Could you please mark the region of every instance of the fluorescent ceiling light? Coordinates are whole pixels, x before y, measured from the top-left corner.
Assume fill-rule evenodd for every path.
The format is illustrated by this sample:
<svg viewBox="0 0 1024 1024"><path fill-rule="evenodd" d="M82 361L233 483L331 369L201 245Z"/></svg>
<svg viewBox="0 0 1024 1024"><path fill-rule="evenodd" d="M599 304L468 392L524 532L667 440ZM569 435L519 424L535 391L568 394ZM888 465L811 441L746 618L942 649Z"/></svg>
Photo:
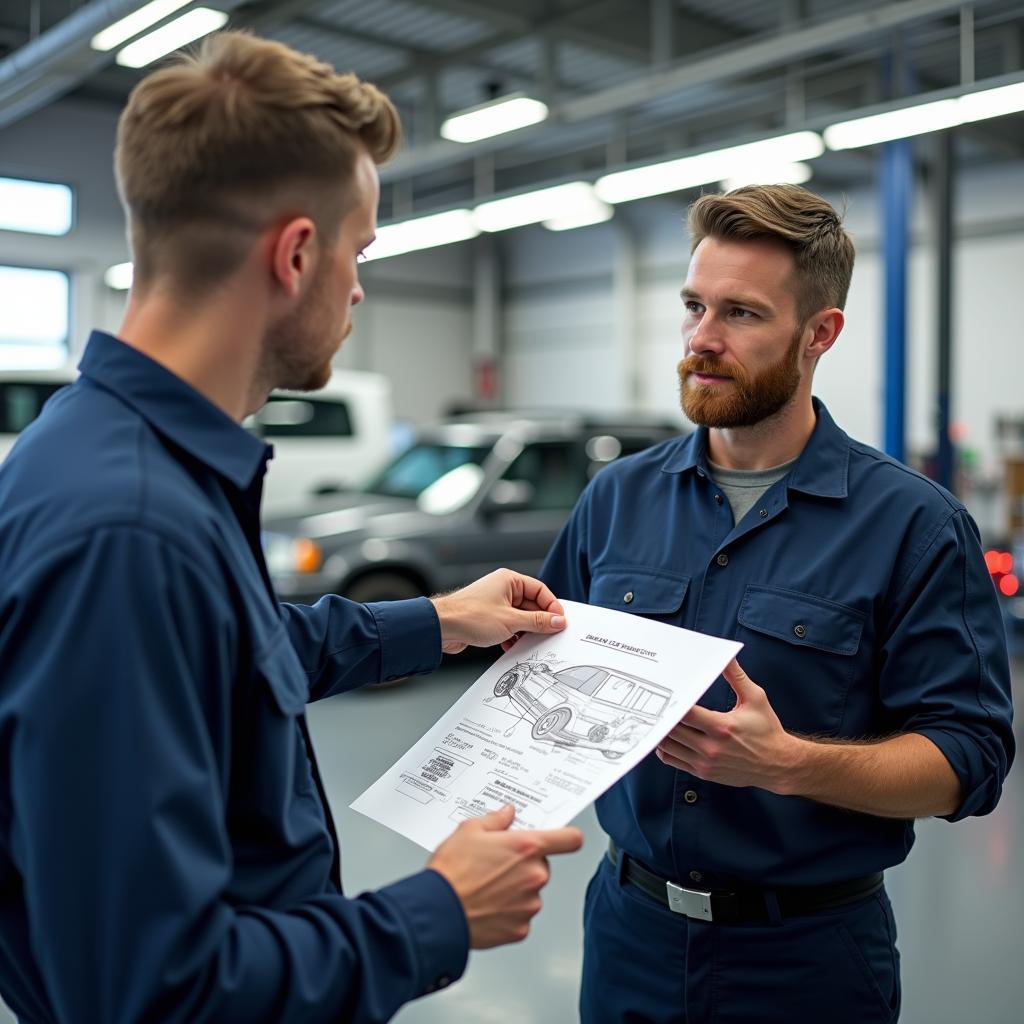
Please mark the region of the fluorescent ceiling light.
<svg viewBox="0 0 1024 1024"><path fill-rule="evenodd" d="M582 203L575 209L571 209L543 222L543 226L553 231L563 231L605 222L611 219L614 214L614 208L593 195L590 203Z"/></svg>
<svg viewBox="0 0 1024 1024"><path fill-rule="evenodd" d="M107 286L114 290L126 290L130 289L133 279L133 265L130 261L110 266L104 274L104 281Z"/></svg>
<svg viewBox="0 0 1024 1024"><path fill-rule="evenodd" d="M458 209L382 226L377 231L375 240L365 251L365 260L373 260L462 241L475 237L480 232L469 209Z"/></svg>
<svg viewBox="0 0 1024 1024"><path fill-rule="evenodd" d="M152 1L98 33L91 39L90 44L93 49L104 52L110 50L165 18L187 4L191 0L152 0Z"/></svg>
<svg viewBox="0 0 1024 1024"><path fill-rule="evenodd" d="M446 119L441 126L440 133L443 138L460 143L469 143L519 129L546 120L549 108L542 102L518 94L500 98L460 112Z"/></svg>
<svg viewBox="0 0 1024 1024"><path fill-rule="evenodd" d="M952 127L962 122L961 108L957 99L951 98L906 107L834 124L824 130L825 144L832 150L843 150L882 143Z"/></svg>
<svg viewBox="0 0 1024 1024"><path fill-rule="evenodd" d="M228 20L227 13L199 6L130 44L117 54L116 63L124 67L140 68L223 26Z"/></svg>
<svg viewBox="0 0 1024 1024"><path fill-rule="evenodd" d="M811 166L803 162L793 162L779 165L760 165L741 172L721 182L722 189L727 192L747 185L763 185L783 183L802 184L810 180L813 174Z"/></svg>
<svg viewBox="0 0 1024 1024"><path fill-rule="evenodd" d="M1024 111L1024 82L983 90L961 96L958 102L963 123L970 122L1013 113Z"/></svg>
<svg viewBox="0 0 1024 1024"><path fill-rule="evenodd" d="M595 201L594 187L590 183L577 181L487 202L476 207L473 212L476 223L481 230L488 232L497 232L535 223L571 216L581 210L592 211Z"/></svg>
<svg viewBox="0 0 1024 1024"><path fill-rule="evenodd" d="M727 179L751 166L762 165L777 166L781 164L813 159L821 155L825 148L817 132L802 131L785 135L610 174L599 179L595 186L598 197L610 203L619 203L677 191Z"/></svg>
<svg viewBox="0 0 1024 1024"><path fill-rule="evenodd" d="M73 193L68 185L0 177L0 229L49 235L65 235L73 224Z"/></svg>

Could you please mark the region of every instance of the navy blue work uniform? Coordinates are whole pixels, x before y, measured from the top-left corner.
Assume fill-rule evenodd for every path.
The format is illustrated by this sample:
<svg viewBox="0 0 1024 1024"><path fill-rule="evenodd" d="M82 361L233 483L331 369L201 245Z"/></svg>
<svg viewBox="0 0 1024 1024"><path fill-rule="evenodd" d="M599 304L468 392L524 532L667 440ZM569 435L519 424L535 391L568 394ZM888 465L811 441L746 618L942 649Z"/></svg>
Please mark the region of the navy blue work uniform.
<svg viewBox="0 0 1024 1024"><path fill-rule="evenodd" d="M962 783L962 802L949 821L992 811L1013 756L1009 671L999 610L974 525L963 506L942 488L877 451L849 438L815 399L816 429L793 468L737 524L708 467L706 428L614 463L591 481L540 573L555 594L744 642L738 662L766 694L786 730L823 737L858 738L917 732L936 743ZM614 845L588 889L582 1009L585 1022L893 1021L898 1014L899 979L894 926L884 888L832 907L827 897L906 859L914 838L913 822L870 816L759 789L709 783L664 765L652 754L598 800L598 816ZM706 920L704 914L672 911L665 883L699 893L740 894L744 908L734 920ZM735 703L732 691L720 677L699 703L724 712Z"/></svg>
<svg viewBox="0 0 1024 1024"><path fill-rule="evenodd" d="M446 880L432 869L354 899L341 895L335 838L304 719L305 703L364 683L432 670L441 658L439 622L427 599L363 606L331 596L310 607L277 604L259 548L259 502L269 449L175 375L110 335L92 334L75 383L57 394L19 440L0 473L0 992L22 1022L36 1023L384 1021L407 1001L459 977L468 957L468 929L460 903Z"/></svg>

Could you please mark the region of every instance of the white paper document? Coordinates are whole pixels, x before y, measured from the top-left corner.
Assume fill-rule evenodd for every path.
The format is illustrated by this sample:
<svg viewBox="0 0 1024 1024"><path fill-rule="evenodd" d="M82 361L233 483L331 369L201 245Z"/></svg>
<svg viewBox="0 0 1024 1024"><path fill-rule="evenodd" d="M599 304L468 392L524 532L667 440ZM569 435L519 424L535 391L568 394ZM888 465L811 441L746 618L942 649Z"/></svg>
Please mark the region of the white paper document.
<svg viewBox="0 0 1024 1024"><path fill-rule="evenodd" d="M616 611L565 601L567 628L555 636L526 635L482 675L424 737L350 806L432 851L462 821L512 803L516 809L515 828L555 828L565 825L653 749L702 695L743 645Z"/></svg>

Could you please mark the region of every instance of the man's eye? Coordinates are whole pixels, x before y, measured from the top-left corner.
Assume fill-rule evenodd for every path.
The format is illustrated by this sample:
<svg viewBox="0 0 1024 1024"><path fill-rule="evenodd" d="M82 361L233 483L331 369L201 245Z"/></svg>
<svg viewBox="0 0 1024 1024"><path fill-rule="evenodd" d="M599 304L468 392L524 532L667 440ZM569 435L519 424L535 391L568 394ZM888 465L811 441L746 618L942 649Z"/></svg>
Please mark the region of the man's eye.
<svg viewBox="0 0 1024 1024"><path fill-rule="evenodd" d="M696 315L702 312L703 307L697 302L692 300L684 301L684 308L689 312Z"/></svg>
<svg viewBox="0 0 1024 1024"><path fill-rule="evenodd" d="M739 307L733 308L733 315L742 318L752 318L757 316L753 311Z"/></svg>

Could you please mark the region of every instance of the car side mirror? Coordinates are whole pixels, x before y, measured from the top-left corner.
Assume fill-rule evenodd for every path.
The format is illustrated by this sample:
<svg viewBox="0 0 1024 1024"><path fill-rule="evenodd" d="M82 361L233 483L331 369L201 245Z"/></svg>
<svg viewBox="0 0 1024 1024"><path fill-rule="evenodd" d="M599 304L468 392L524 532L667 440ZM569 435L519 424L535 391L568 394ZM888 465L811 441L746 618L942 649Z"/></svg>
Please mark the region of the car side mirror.
<svg viewBox="0 0 1024 1024"><path fill-rule="evenodd" d="M535 495L535 487L527 480L500 480L495 482L483 503L483 512L490 515L528 509Z"/></svg>

